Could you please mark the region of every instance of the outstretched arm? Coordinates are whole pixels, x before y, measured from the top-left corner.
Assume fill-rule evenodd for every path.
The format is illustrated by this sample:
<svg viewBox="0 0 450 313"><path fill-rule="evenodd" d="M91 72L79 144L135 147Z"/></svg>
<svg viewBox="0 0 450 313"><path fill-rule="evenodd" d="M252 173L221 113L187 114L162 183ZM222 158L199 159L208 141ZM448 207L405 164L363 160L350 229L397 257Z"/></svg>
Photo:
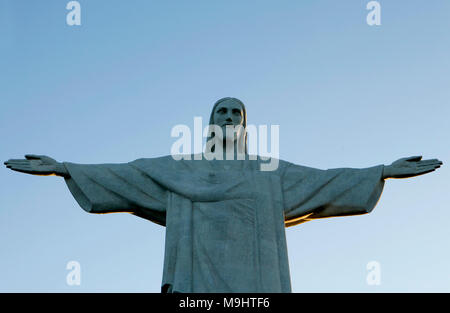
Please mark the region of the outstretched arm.
<svg viewBox="0 0 450 313"><path fill-rule="evenodd" d="M422 160L422 156L414 156L412 157L402 158L394 162L390 165L384 166L383 175L383 179L394 178L407 178L425 174L434 171L438 168L443 164L440 160L436 159Z"/></svg>
<svg viewBox="0 0 450 313"><path fill-rule="evenodd" d="M54 175L63 177L73 196L84 210L91 213L103 213L128 212L161 225L165 225L165 219L167 204L167 190L154 181L151 175L135 166L134 162L118 164L78 164L65 162L61 163L47 156L31 155L26 155L24 159L11 159L4 163L10 169L28 174L45 176ZM153 163L149 160L150 168Z"/></svg>
<svg viewBox="0 0 450 313"><path fill-rule="evenodd" d="M34 175L49 176L60 176L66 178L70 178L69 174L63 163L60 163L53 159L47 156L41 155L32 155L32 154L25 155L25 159L11 159L5 162L6 167L12 170L20 172Z"/></svg>
<svg viewBox="0 0 450 313"><path fill-rule="evenodd" d="M422 161L420 156L398 159L390 165L382 165L364 169L340 168L336 169L322 170L291 164L286 169L282 177L282 184L285 212L285 226L291 226L317 218L363 214L371 212L377 203L382 192L385 180L389 178L407 178L425 174L434 171L444 163L436 159Z"/></svg>

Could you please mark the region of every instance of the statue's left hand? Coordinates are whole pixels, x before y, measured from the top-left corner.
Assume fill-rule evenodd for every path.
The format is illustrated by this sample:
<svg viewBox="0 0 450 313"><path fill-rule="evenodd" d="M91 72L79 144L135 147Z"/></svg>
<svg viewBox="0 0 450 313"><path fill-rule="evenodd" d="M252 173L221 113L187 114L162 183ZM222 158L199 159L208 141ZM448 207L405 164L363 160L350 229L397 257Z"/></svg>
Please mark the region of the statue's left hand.
<svg viewBox="0 0 450 313"><path fill-rule="evenodd" d="M423 156L414 156L412 157L402 158L394 162L390 165L384 167L383 178L405 178L412 177L425 174L433 171L440 167L444 163L437 159L421 160Z"/></svg>

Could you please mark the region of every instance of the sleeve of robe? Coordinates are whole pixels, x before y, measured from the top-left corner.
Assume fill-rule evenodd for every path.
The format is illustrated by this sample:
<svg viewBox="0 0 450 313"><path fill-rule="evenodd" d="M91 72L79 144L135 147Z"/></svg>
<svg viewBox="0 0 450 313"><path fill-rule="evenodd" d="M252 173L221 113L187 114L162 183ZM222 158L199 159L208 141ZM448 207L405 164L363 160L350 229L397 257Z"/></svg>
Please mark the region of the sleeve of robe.
<svg viewBox="0 0 450 313"><path fill-rule="evenodd" d="M71 177L65 179L67 185L73 196L81 207L86 211L90 213L101 213L128 212L140 217L144 218L164 226L165 224L167 197L167 190L160 186L147 174L133 165L133 162L121 164L106 164L86 165L63 162Z"/></svg>
<svg viewBox="0 0 450 313"><path fill-rule="evenodd" d="M282 186L284 203L285 223L287 227L299 224L313 219L320 218L363 214L371 212L377 203L381 195L385 181L382 177L383 169L383 165L362 169L343 168L323 170L306 167L288 163L282 176Z"/></svg>

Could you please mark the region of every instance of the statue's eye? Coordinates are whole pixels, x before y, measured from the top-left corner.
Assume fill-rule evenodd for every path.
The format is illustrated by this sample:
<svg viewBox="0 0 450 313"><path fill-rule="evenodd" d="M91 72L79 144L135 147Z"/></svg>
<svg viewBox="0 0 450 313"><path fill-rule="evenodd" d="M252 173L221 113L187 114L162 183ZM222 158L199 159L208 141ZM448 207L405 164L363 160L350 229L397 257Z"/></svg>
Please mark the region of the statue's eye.
<svg viewBox="0 0 450 313"><path fill-rule="evenodd" d="M223 114L227 112L227 109L225 108L221 108L216 112Z"/></svg>
<svg viewBox="0 0 450 313"><path fill-rule="evenodd" d="M233 109L232 113L233 111L233 114L237 115L241 115L241 111L238 109Z"/></svg>

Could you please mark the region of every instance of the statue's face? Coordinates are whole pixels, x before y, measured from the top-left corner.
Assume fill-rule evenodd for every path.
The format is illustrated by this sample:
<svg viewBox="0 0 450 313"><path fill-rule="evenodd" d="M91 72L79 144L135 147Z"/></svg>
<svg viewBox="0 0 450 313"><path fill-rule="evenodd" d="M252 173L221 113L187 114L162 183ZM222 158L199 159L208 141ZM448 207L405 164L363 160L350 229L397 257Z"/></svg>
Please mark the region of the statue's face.
<svg viewBox="0 0 450 313"><path fill-rule="evenodd" d="M225 138L226 134L226 128L228 125L233 126L239 125L243 126L244 120L244 113L242 107L239 102L229 99L231 100L226 100L222 102L215 108L214 112L213 121L214 119L214 124L222 128L223 135ZM240 131L234 139L240 135Z"/></svg>

